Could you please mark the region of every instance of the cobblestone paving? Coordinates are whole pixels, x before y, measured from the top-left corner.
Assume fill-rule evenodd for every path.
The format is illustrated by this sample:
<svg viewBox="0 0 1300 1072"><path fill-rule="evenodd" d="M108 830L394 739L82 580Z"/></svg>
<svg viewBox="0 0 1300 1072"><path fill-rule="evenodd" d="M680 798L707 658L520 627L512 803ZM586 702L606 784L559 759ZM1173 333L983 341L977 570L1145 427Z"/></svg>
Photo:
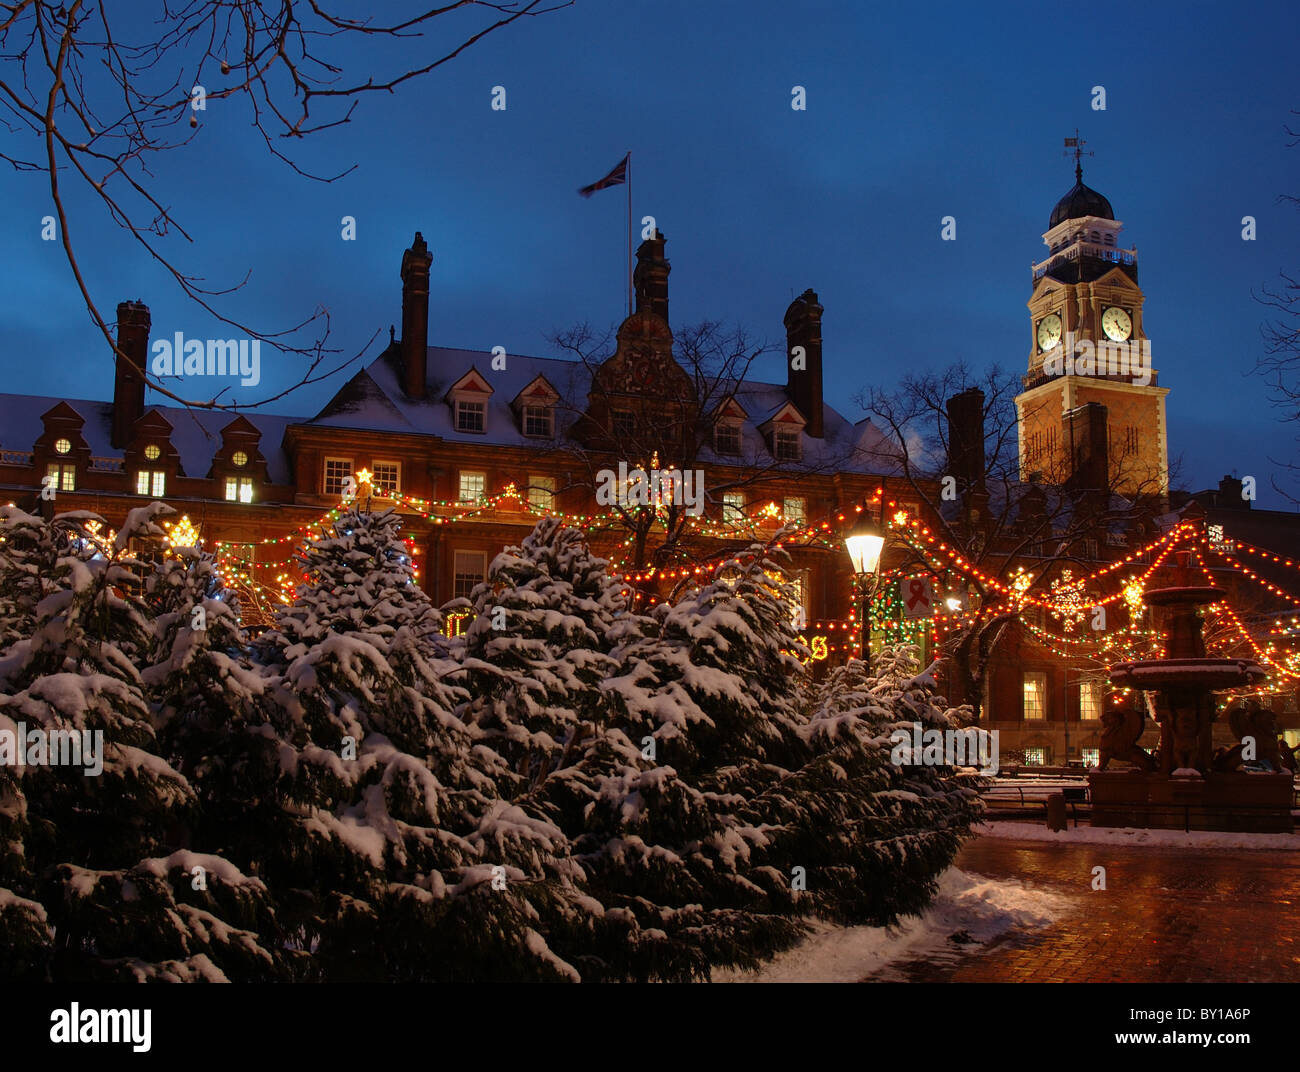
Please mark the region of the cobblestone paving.
<svg viewBox="0 0 1300 1072"><path fill-rule="evenodd" d="M964 871L999 879L1009 878L1070 898L1072 911L1048 928L1012 931L970 954L902 963L867 978L935 982L1300 982L1300 853L1089 845L1059 845L983 837L967 843L955 862ZM1092 867L1106 866L1107 890L1091 891Z"/></svg>

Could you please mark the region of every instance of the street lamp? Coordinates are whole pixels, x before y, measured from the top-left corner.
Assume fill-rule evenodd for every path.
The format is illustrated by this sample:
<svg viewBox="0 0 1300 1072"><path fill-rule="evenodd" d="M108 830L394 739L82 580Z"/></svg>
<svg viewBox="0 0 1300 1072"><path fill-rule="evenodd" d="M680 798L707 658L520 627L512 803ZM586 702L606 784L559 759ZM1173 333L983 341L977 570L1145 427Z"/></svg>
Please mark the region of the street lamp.
<svg viewBox="0 0 1300 1072"><path fill-rule="evenodd" d="M862 647L862 658L869 663L870 657L870 628L869 603L876 590L879 578L878 572L885 540L880 528L864 515L845 538L845 544L862 592L861 621Z"/></svg>

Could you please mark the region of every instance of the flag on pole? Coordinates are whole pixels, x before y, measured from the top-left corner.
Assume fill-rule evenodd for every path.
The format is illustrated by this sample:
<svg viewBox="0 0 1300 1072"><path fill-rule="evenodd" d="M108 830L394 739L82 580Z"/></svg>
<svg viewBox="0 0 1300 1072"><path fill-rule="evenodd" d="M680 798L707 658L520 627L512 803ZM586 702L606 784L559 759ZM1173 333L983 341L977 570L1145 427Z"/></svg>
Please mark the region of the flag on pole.
<svg viewBox="0 0 1300 1072"><path fill-rule="evenodd" d="M605 177L592 184L579 189L579 194L584 197L588 197L599 190L616 185L623 184L626 180L630 153L628 153Z"/></svg>

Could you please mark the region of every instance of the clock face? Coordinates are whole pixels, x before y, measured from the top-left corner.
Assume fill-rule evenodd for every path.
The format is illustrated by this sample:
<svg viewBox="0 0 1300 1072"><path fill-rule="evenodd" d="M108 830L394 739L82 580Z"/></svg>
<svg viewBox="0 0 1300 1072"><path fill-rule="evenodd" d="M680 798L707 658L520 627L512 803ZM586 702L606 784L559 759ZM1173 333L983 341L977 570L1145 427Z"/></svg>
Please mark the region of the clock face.
<svg viewBox="0 0 1300 1072"><path fill-rule="evenodd" d="M1062 335L1062 322L1060 316L1056 314L1049 314L1039 322L1037 332L1037 342L1042 351L1049 351L1058 344Z"/></svg>
<svg viewBox="0 0 1300 1072"><path fill-rule="evenodd" d="M1117 307L1110 307L1104 310L1101 321L1103 330L1106 336L1113 341L1121 342L1129 339L1132 333L1132 321L1126 311Z"/></svg>

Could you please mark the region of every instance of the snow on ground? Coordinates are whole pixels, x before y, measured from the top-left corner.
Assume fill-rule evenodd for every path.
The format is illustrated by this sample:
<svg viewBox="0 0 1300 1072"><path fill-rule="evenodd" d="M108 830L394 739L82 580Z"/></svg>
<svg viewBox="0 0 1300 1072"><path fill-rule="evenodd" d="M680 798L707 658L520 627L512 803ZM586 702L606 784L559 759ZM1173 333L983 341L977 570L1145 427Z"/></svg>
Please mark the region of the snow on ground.
<svg viewBox="0 0 1300 1072"><path fill-rule="evenodd" d="M713 971L713 982L856 982L897 962L920 959L953 959L981 949L984 943L1013 929L1039 928L1049 925L1066 913L1070 902L1064 897L1038 890L1012 880L994 880L951 867L942 875L935 900L923 916L910 918L893 927L841 927L824 923L798 946L778 956L755 973L721 968ZM963 931L975 942L960 944L949 939Z"/></svg>
<svg viewBox="0 0 1300 1072"><path fill-rule="evenodd" d="M1167 830L1127 828L1094 828L1089 826L1069 827L1066 831L1054 832L1039 823L1004 821L994 821L971 828L981 836L997 838L1054 842L1062 844L1112 844L1142 846L1178 847L1194 849L1225 849L1273 851L1300 851L1300 834L1278 834Z"/></svg>

